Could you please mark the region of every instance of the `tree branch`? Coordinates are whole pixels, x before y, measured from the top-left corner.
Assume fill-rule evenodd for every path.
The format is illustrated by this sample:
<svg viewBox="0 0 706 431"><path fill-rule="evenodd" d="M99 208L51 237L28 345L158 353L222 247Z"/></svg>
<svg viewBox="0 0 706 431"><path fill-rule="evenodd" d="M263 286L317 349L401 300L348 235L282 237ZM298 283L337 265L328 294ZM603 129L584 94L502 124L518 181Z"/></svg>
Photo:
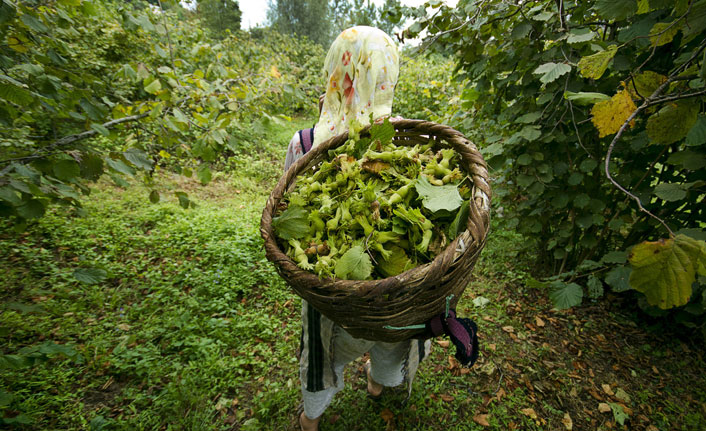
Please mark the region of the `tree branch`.
<svg viewBox="0 0 706 431"><path fill-rule="evenodd" d="M46 152L53 149L70 144L74 142L88 138L98 134L98 132L94 130L89 130L80 133L66 136L55 141L47 146L44 150ZM103 123L102 126L108 129L120 124L139 120L149 115L149 113L143 113L145 114L140 114L113 120ZM3 164L15 161L30 160L45 157L47 154L35 154L33 155L1 160L0 161Z"/></svg>
<svg viewBox="0 0 706 431"><path fill-rule="evenodd" d="M697 92L687 93L683 93L675 95L670 96L666 96L652 100L648 106L679 100L688 98L701 96L706 94L706 90L702 90Z"/></svg>
<svg viewBox="0 0 706 431"><path fill-rule="evenodd" d="M685 95L666 96L661 98L659 96L665 88L674 81L674 77L670 78L661 85L647 98L643 102L624 122L610 143L606 156L604 167L605 174L611 183L621 191L637 202L638 209L661 223L673 238L674 233L664 221L645 208L638 197L627 190L621 185L611 176L609 166L612 153L616 143L628 126L638 114L648 107L662 102L677 100L701 94L706 94L706 90Z"/></svg>
<svg viewBox="0 0 706 431"><path fill-rule="evenodd" d="M178 76L176 73L176 69L174 60L173 51L170 35L169 29L167 25L166 19L166 15L162 6L161 0L157 0L159 5L162 17L163 24L167 38L168 46L169 48L170 60L172 68L175 72L176 82L181 86Z"/></svg>

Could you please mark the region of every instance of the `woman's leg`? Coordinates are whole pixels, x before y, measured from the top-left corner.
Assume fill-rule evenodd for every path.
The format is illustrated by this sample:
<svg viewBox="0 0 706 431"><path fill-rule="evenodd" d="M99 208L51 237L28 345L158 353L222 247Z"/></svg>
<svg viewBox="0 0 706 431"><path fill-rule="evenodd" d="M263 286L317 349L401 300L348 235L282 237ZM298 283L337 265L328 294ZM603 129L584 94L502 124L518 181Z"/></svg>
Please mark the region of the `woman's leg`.
<svg viewBox="0 0 706 431"><path fill-rule="evenodd" d="M411 392L411 384L419 364L429 354L430 344L430 340L415 340L417 339L393 343L376 342L370 351L370 378L375 382L388 387L394 387L406 382L409 386Z"/></svg>
<svg viewBox="0 0 706 431"><path fill-rule="evenodd" d="M372 348L375 342L353 338L344 330L304 302L302 315L303 319L302 348L300 360L300 377L302 384L302 395L304 411L301 423L304 430L305 422L317 421L332 401L334 395L344 388L343 371L345 366Z"/></svg>

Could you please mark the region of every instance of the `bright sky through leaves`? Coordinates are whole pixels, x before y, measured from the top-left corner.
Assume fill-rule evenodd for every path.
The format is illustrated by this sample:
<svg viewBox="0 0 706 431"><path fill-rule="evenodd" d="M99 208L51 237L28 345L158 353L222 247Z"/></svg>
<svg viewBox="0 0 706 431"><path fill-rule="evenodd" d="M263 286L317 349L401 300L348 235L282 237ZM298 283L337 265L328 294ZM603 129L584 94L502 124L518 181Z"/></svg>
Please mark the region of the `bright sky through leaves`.
<svg viewBox="0 0 706 431"><path fill-rule="evenodd" d="M242 12L241 23L241 27L244 29L248 29L260 25L264 25L266 19L267 7L267 3L260 0L239 0L239 5ZM401 0L402 5L416 7L424 4L426 0ZM450 6L455 6L458 0L446 0L445 3ZM384 5L384 0L372 0L378 7Z"/></svg>

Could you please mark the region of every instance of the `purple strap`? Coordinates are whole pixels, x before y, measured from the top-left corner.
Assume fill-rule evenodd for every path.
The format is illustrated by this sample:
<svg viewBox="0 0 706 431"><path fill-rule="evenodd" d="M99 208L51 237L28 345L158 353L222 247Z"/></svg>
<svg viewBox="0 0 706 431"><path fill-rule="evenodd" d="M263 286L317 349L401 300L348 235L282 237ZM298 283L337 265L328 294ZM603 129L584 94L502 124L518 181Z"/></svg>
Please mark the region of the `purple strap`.
<svg viewBox="0 0 706 431"><path fill-rule="evenodd" d="M314 128L310 128L299 131L300 142L304 155L311 149L313 143L314 135Z"/></svg>
<svg viewBox="0 0 706 431"><path fill-rule="evenodd" d="M460 363L466 366L472 366L478 356L478 347L477 328L476 324L469 319L465 318L457 318L455 310L450 309L447 316L443 313L436 315L426 323L426 337L435 337L443 334L448 335L450 339L456 347L456 357Z"/></svg>
<svg viewBox="0 0 706 431"><path fill-rule="evenodd" d="M449 316L446 320L449 329L450 337L456 338L465 348L465 355L470 356L472 351L471 336L467 330L456 318L455 314L453 310L449 311Z"/></svg>
<svg viewBox="0 0 706 431"><path fill-rule="evenodd" d="M431 320L429 323L431 328L432 336L436 337L444 333L444 330L442 320L442 316L440 315L435 315Z"/></svg>

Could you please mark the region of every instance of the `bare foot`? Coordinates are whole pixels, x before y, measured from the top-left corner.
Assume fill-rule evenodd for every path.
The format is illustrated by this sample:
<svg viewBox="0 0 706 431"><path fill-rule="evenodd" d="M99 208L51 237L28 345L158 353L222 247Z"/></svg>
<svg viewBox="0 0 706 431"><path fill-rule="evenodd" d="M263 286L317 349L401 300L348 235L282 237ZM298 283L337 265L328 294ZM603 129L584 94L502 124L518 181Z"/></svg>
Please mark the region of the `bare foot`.
<svg viewBox="0 0 706 431"><path fill-rule="evenodd" d="M302 431L317 431L321 416L315 419L309 419L303 411L300 415L299 420L300 426Z"/></svg>
<svg viewBox="0 0 706 431"><path fill-rule="evenodd" d="M365 364L364 369L365 367L367 378L367 388L368 392L372 397L376 398L380 396L383 390L383 385L378 383L373 380L370 371L370 361L368 360Z"/></svg>

